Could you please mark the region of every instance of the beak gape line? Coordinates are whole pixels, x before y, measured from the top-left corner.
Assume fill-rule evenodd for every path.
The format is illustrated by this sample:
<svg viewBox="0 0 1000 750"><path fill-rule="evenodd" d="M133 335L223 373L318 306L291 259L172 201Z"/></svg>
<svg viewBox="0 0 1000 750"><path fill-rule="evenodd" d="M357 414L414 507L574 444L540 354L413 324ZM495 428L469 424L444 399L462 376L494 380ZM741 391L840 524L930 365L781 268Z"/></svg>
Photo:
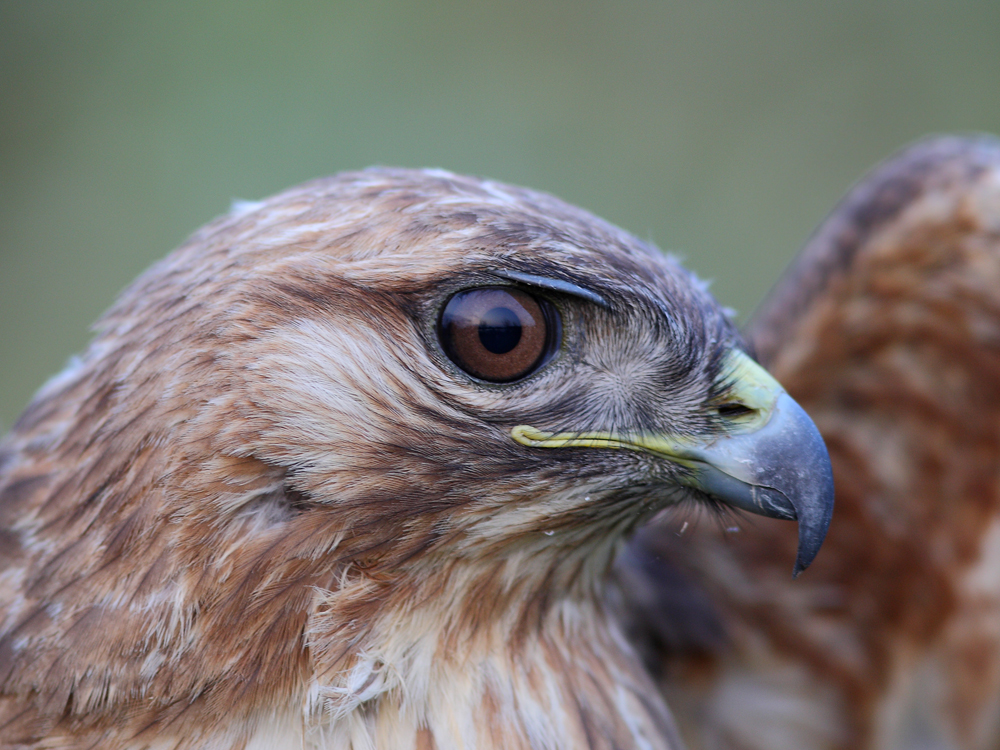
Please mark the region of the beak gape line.
<svg viewBox="0 0 1000 750"><path fill-rule="evenodd" d="M524 424L511 430L511 437L521 445L540 448L593 448L638 450L669 460L688 469L681 482L735 508L770 517L799 521L799 545L792 576L796 576L812 563L826 535L833 511L834 495L832 469L825 444L812 420L770 375L744 353L736 350L729 353L724 373L731 386L729 400L743 407L724 434L703 439L644 433L578 432L549 433Z"/></svg>

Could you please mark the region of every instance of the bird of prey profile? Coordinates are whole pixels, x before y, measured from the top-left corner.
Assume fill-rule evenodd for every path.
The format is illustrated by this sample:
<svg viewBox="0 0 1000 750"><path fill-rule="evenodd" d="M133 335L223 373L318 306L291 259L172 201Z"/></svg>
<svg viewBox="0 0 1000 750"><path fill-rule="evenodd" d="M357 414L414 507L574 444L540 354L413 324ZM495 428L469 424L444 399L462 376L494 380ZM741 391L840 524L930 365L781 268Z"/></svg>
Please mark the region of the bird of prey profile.
<svg viewBox="0 0 1000 750"><path fill-rule="evenodd" d="M935 137L906 149L864 178L819 229L752 319L745 333L754 351L816 420L834 463L837 511L822 553L805 577L788 582L784 562L795 542L777 525L753 524L741 535L727 536L707 527L681 534L676 521L643 530L616 569L629 630L654 669L692 750L997 750L1000 746L1000 140L982 137Z"/></svg>
<svg viewBox="0 0 1000 750"><path fill-rule="evenodd" d="M678 506L731 507L798 522L799 546L783 560L786 578L810 564L824 538L832 510L832 475L826 450L811 419L751 357L732 322L691 275L644 243L578 209L538 193L443 172L374 169L317 181L223 216L137 280L105 315L88 350L42 388L0 447L0 747L123 750L448 749L681 748L672 717L603 599L602 579L625 536L654 514Z"/></svg>

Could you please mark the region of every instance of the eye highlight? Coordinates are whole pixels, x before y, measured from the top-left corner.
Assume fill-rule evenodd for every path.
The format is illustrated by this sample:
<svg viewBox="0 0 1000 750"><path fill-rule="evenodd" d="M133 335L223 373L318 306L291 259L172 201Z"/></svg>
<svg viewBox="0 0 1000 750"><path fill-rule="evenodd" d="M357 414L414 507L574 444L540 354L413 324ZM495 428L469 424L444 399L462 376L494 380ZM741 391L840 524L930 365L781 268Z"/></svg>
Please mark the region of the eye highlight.
<svg viewBox="0 0 1000 750"><path fill-rule="evenodd" d="M547 300L538 299L521 290L505 287L484 287L460 292L451 297L442 311L438 327L439 340L446 354L457 366L474 377L491 382L510 382L527 376L546 362L559 346L561 338L561 324L557 311Z"/></svg>

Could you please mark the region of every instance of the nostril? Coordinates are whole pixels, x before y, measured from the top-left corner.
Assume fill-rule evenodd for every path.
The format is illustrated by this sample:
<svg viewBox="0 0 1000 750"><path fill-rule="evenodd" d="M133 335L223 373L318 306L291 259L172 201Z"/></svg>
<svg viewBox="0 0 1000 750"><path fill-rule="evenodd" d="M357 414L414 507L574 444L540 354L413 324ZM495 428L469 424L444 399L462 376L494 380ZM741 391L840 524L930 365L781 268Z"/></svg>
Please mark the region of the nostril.
<svg viewBox="0 0 1000 750"><path fill-rule="evenodd" d="M727 403L719 406L717 410L721 417L730 419L737 418L754 414L756 410L747 407L740 403Z"/></svg>

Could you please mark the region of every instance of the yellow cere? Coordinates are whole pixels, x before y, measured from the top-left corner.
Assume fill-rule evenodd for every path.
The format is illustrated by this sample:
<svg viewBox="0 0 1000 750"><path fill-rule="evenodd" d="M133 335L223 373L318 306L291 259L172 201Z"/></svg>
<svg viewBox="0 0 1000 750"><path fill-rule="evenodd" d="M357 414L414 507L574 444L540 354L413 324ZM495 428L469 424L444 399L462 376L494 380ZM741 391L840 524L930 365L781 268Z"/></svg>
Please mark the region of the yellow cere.
<svg viewBox="0 0 1000 750"><path fill-rule="evenodd" d="M745 424L747 428L738 432L752 431L763 427L769 420L778 397L784 392L783 387L762 367L742 351L734 350L727 355L722 371L721 379L734 385L728 397L733 401L738 403L751 410L750 414L736 420L739 424Z"/></svg>

